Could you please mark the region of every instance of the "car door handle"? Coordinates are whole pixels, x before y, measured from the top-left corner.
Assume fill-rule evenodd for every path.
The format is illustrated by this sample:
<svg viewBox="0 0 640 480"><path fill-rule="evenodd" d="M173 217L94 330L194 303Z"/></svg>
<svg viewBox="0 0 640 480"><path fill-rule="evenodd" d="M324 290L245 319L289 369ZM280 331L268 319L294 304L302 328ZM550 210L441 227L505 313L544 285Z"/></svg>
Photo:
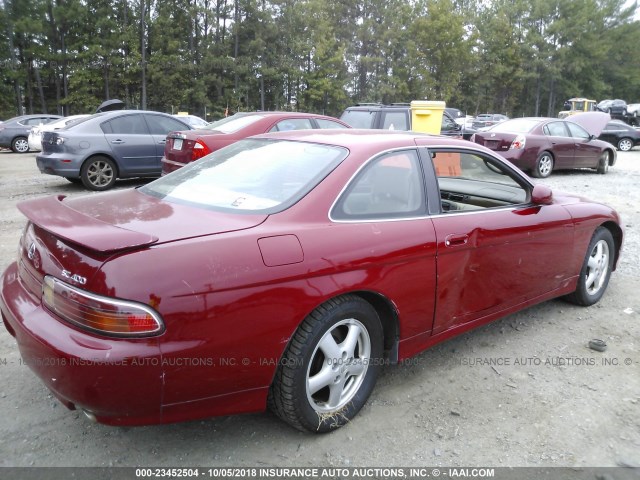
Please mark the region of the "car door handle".
<svg viewBox="0 0 640 480"><path fill-rule="evenodd" d="M166 139L164 140L162 140L157 143L161 144L166 144Z"/></svg>
<svg viewBox="0 0 640 480"><path fill-rule="evenodd" d="M114 140L112 140L111 143L114 144L118 145L121 144L125 143L125 141L118 139Z"/></svg>
<svg viewBox="0 0 640 480"><path fill-rule="evenodd" d="M445 245L449 247L465 245L468 242L469 236L465 234L460 235L456 234L450 234L445 237Z"/></svg>

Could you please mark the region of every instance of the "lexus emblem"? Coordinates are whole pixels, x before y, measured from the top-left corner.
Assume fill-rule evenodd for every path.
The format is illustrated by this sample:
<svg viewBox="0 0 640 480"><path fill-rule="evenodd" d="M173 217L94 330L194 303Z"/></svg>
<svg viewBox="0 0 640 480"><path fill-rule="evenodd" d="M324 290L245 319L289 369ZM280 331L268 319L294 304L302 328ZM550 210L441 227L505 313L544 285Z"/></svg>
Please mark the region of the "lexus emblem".
<svg viewBox="0 0 640 480"><path fill-rule="evenodd" d="M36 248L35 243L32 242L31 245L30 245L27 253L28 259L32 260L35 258Z"/></svg>
<svg viewBox="0 0 640 480"><path fill-rule="evenodd" d="M493 132L490 136L491 138L492 136L492 138L496 136L495 132L494 134Z"/></svg>

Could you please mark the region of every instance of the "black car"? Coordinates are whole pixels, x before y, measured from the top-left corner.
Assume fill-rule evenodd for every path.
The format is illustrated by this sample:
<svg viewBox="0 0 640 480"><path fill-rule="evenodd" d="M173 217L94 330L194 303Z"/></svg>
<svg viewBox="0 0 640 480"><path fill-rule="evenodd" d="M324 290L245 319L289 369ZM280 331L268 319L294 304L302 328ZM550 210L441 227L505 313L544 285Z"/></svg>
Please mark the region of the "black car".
<svg viewBox="0 0 640 480"><path fill-rule="evenodd" d="M627 105L625 101L620 99L613 100L603 100L597 104L597 109L603 112L608 113L613 116L615 115L620 116L626 115L627 111Z"/></svg>
<svg viewBox="0 0 640 480"><path fill-rule="evenodd" d="M387 105L375 103L366 103L346 108L339 119L355 128L370 129L401 130L406 131L411 130L411 110L409 104L393 104ZM453 117L445 110L443 113L440 134L453 137L461 137L468 141L476 131L457 124Z"/></svg>
<svg viewBox="0 0 640 480"><path fill-rule="evenodd" d="M38 115L25 115L9 119L4 122L0 123L0 147L9 148L16 153L24 153L29 152L28 137L32 127L37 126L41 124L45 124L64 117L56 115L40 114Z"/></svg>
<svg viewBox="0 0 640 480"><path fill-rule="evenodd" d="M457 120L466 117L465 113L461 110L456 108L448 107L446 107L445 110L454 120Z"/></svg>
<svg viewBox="0 0 640 480"><path fill-rule="evenodd" d="M621 151L629 151L635 146L640 145L640 131L620 121L615 120L608 123L598 138L614 145Z"/></svg>

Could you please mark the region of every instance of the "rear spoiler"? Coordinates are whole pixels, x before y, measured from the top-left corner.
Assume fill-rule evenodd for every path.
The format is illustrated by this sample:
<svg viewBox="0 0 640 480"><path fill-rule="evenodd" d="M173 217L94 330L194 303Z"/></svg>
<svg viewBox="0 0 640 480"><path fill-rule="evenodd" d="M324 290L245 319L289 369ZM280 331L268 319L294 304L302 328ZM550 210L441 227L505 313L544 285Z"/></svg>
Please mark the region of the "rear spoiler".
<svg viewBox="0 0 640 480"><path fill-rule="evenodd" d="M62 202L66 195L59 195L24 201L17 205L18 209L33 223L43 229L64 240L100 253L112 253L118 251L148 246L158 241L158 237L118 227L81 213L69 207Z"/></svg>

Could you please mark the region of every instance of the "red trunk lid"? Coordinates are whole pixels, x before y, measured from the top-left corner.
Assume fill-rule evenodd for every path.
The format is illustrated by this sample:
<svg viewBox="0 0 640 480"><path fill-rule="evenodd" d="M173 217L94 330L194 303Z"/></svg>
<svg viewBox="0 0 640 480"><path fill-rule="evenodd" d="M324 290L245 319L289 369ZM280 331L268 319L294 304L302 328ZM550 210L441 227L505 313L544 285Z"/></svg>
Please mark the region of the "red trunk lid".
<svg viewBox="0 0 640 480"><path fill-rule="evenodd" d="M134 189L67 199L63 196L49 197L21 202L18 207L34 224L59 238L95 252L106 253L149 246L153 244L250 228L263 222L267 216L258 214L252 215L226 214L200 208L166 202L158 198L143 194Z"/></svg>
<svg viewBox="0 0 640 480"><path fill-rule="evenodd" d="M517 135L512 133L495 133L489 131L485 132L479 132L475 134L475 142L497 152L508 151L512 143L515 139Z"/></svg>

